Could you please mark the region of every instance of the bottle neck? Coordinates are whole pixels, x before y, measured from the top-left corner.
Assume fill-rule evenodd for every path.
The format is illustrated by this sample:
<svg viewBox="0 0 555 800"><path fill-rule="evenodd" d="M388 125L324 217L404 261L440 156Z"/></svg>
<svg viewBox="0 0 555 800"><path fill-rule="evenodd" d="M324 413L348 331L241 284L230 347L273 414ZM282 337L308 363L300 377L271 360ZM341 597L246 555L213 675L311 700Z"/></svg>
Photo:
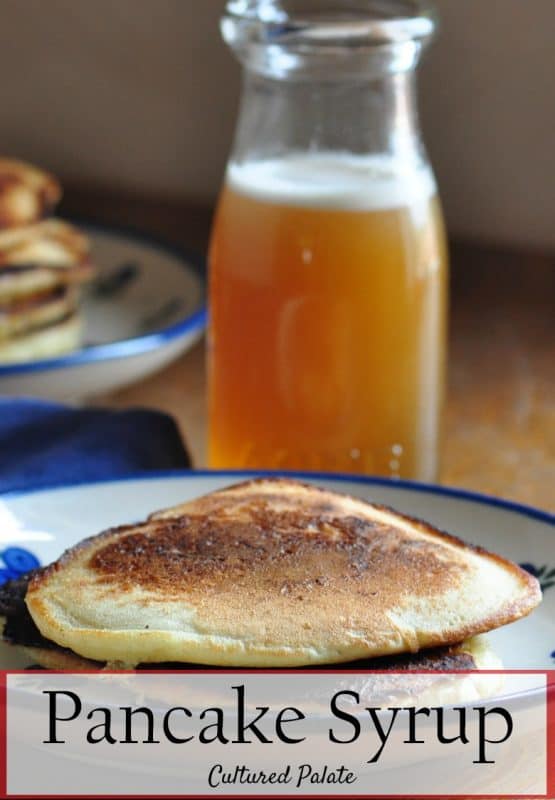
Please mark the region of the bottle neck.
<svg viewBox="0 0 555 800"><path fill-rule="evenodd" d="M415 73L413 69L395 72L363 79L359 77L341 80L310 80L298 81L270 78L260 73L245 69L238 125L231 160L239 163L253 160L278 158L289 153L345 152L360 155L387 155L409 166L425 162L426 158L420 135L415 94Z"/></svg>

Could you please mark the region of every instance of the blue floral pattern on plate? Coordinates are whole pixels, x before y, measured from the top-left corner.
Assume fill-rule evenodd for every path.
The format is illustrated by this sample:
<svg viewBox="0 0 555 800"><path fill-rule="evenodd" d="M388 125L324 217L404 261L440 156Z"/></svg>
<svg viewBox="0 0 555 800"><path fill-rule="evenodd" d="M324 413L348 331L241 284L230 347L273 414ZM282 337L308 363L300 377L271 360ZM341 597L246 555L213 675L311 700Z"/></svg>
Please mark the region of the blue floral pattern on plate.
<svg viewBox="0 0 555 800"><path fill-rule="evenodd" d="M0 586L9 580L17 578L27 572L40 566L40 561L32 552L23 548L15 547L9 547L0 552L0 558L4 565L2 568L0 565Z"/></svg>

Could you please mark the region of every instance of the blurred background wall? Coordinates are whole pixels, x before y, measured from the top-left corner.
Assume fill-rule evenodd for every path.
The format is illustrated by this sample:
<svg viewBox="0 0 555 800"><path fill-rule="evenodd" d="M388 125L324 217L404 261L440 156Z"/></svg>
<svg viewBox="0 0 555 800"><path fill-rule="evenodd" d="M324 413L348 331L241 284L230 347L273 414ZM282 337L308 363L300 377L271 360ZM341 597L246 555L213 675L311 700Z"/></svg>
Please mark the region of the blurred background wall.
<svg viewBox="0 0 555 800"><path fill-rule="evenodd" d="M66 181L114 186L161 195L182 195L212 202L218 188L232 135L239 87L239 69L219 38L218 22L225 0L0 0L0 80L1 86L0 151L29 159L53 169ZM421 108L427 143L440 180L451 234L460 237L544 248L555 248L555 48L551 45L555 28L555 0L437 0L442 18L442 35L426 57L421 74Z"/></svg>

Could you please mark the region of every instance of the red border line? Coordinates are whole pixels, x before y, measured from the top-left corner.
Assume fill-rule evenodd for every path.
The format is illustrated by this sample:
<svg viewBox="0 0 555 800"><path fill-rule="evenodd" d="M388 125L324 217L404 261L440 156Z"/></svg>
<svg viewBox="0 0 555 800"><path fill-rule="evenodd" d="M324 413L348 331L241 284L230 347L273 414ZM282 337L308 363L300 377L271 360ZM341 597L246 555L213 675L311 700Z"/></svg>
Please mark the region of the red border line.
<svg viewBox="0 0 555 800"><path fill-rule="evenodd" d="M270 800L289 800L297 798L301 800L305 798L317 800L363 800L363 798L370 800L501 800L505 797L515 800L546 800L546 795L540 795L527 793L522 795L500 795L499 793L475 795L420 795L412 794L380 795L358 794L303 794L264 794ZM211 794L126 794L110 795L106 794L84 795L57 795L44 793L40 795L25 795L17 794L3 795L10 800L20 800L24 798L31 800L38 798L76 798L83 800L130 800L136 798L143 800L156 800L160 798L171 798L175 800L213 800L218 797L224 800L250 800L260 798L261 794L222 794L215 792Z"/></svg>
<svg viewBox="0 0 555 800"><path fill-rule="evenodd" d="M8 672L0 671L0 792L2 797L7 797L7 689L6 685Z"/></svg>
<svg viewBox="0 0 555 800"><path fill-rule="evenodd" d="M546 688L547 712L547 724L546 728L547 742L547 781L546 785L548 798L555 798L555 682L555 671L551 671L547 675L548 684Z"/></svg>

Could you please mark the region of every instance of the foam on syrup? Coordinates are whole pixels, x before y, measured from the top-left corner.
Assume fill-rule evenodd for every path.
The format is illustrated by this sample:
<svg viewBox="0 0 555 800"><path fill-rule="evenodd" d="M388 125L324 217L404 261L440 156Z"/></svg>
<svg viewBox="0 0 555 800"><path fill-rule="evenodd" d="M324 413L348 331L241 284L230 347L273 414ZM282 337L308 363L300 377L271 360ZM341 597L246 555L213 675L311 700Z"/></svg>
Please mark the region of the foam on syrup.
<svg viewBox="0 0 555 800"><path fill-rule="evenodd" d="M424 165L399 163L398 159L382 155L368 156L337 152L320 152L316 153L290 153L280 158L229 164L227 174L227 184L235 191L269 203L293 206L367 211L414 207L423 203L427 204L436 191L436 185L430 168Z"/></svg>

